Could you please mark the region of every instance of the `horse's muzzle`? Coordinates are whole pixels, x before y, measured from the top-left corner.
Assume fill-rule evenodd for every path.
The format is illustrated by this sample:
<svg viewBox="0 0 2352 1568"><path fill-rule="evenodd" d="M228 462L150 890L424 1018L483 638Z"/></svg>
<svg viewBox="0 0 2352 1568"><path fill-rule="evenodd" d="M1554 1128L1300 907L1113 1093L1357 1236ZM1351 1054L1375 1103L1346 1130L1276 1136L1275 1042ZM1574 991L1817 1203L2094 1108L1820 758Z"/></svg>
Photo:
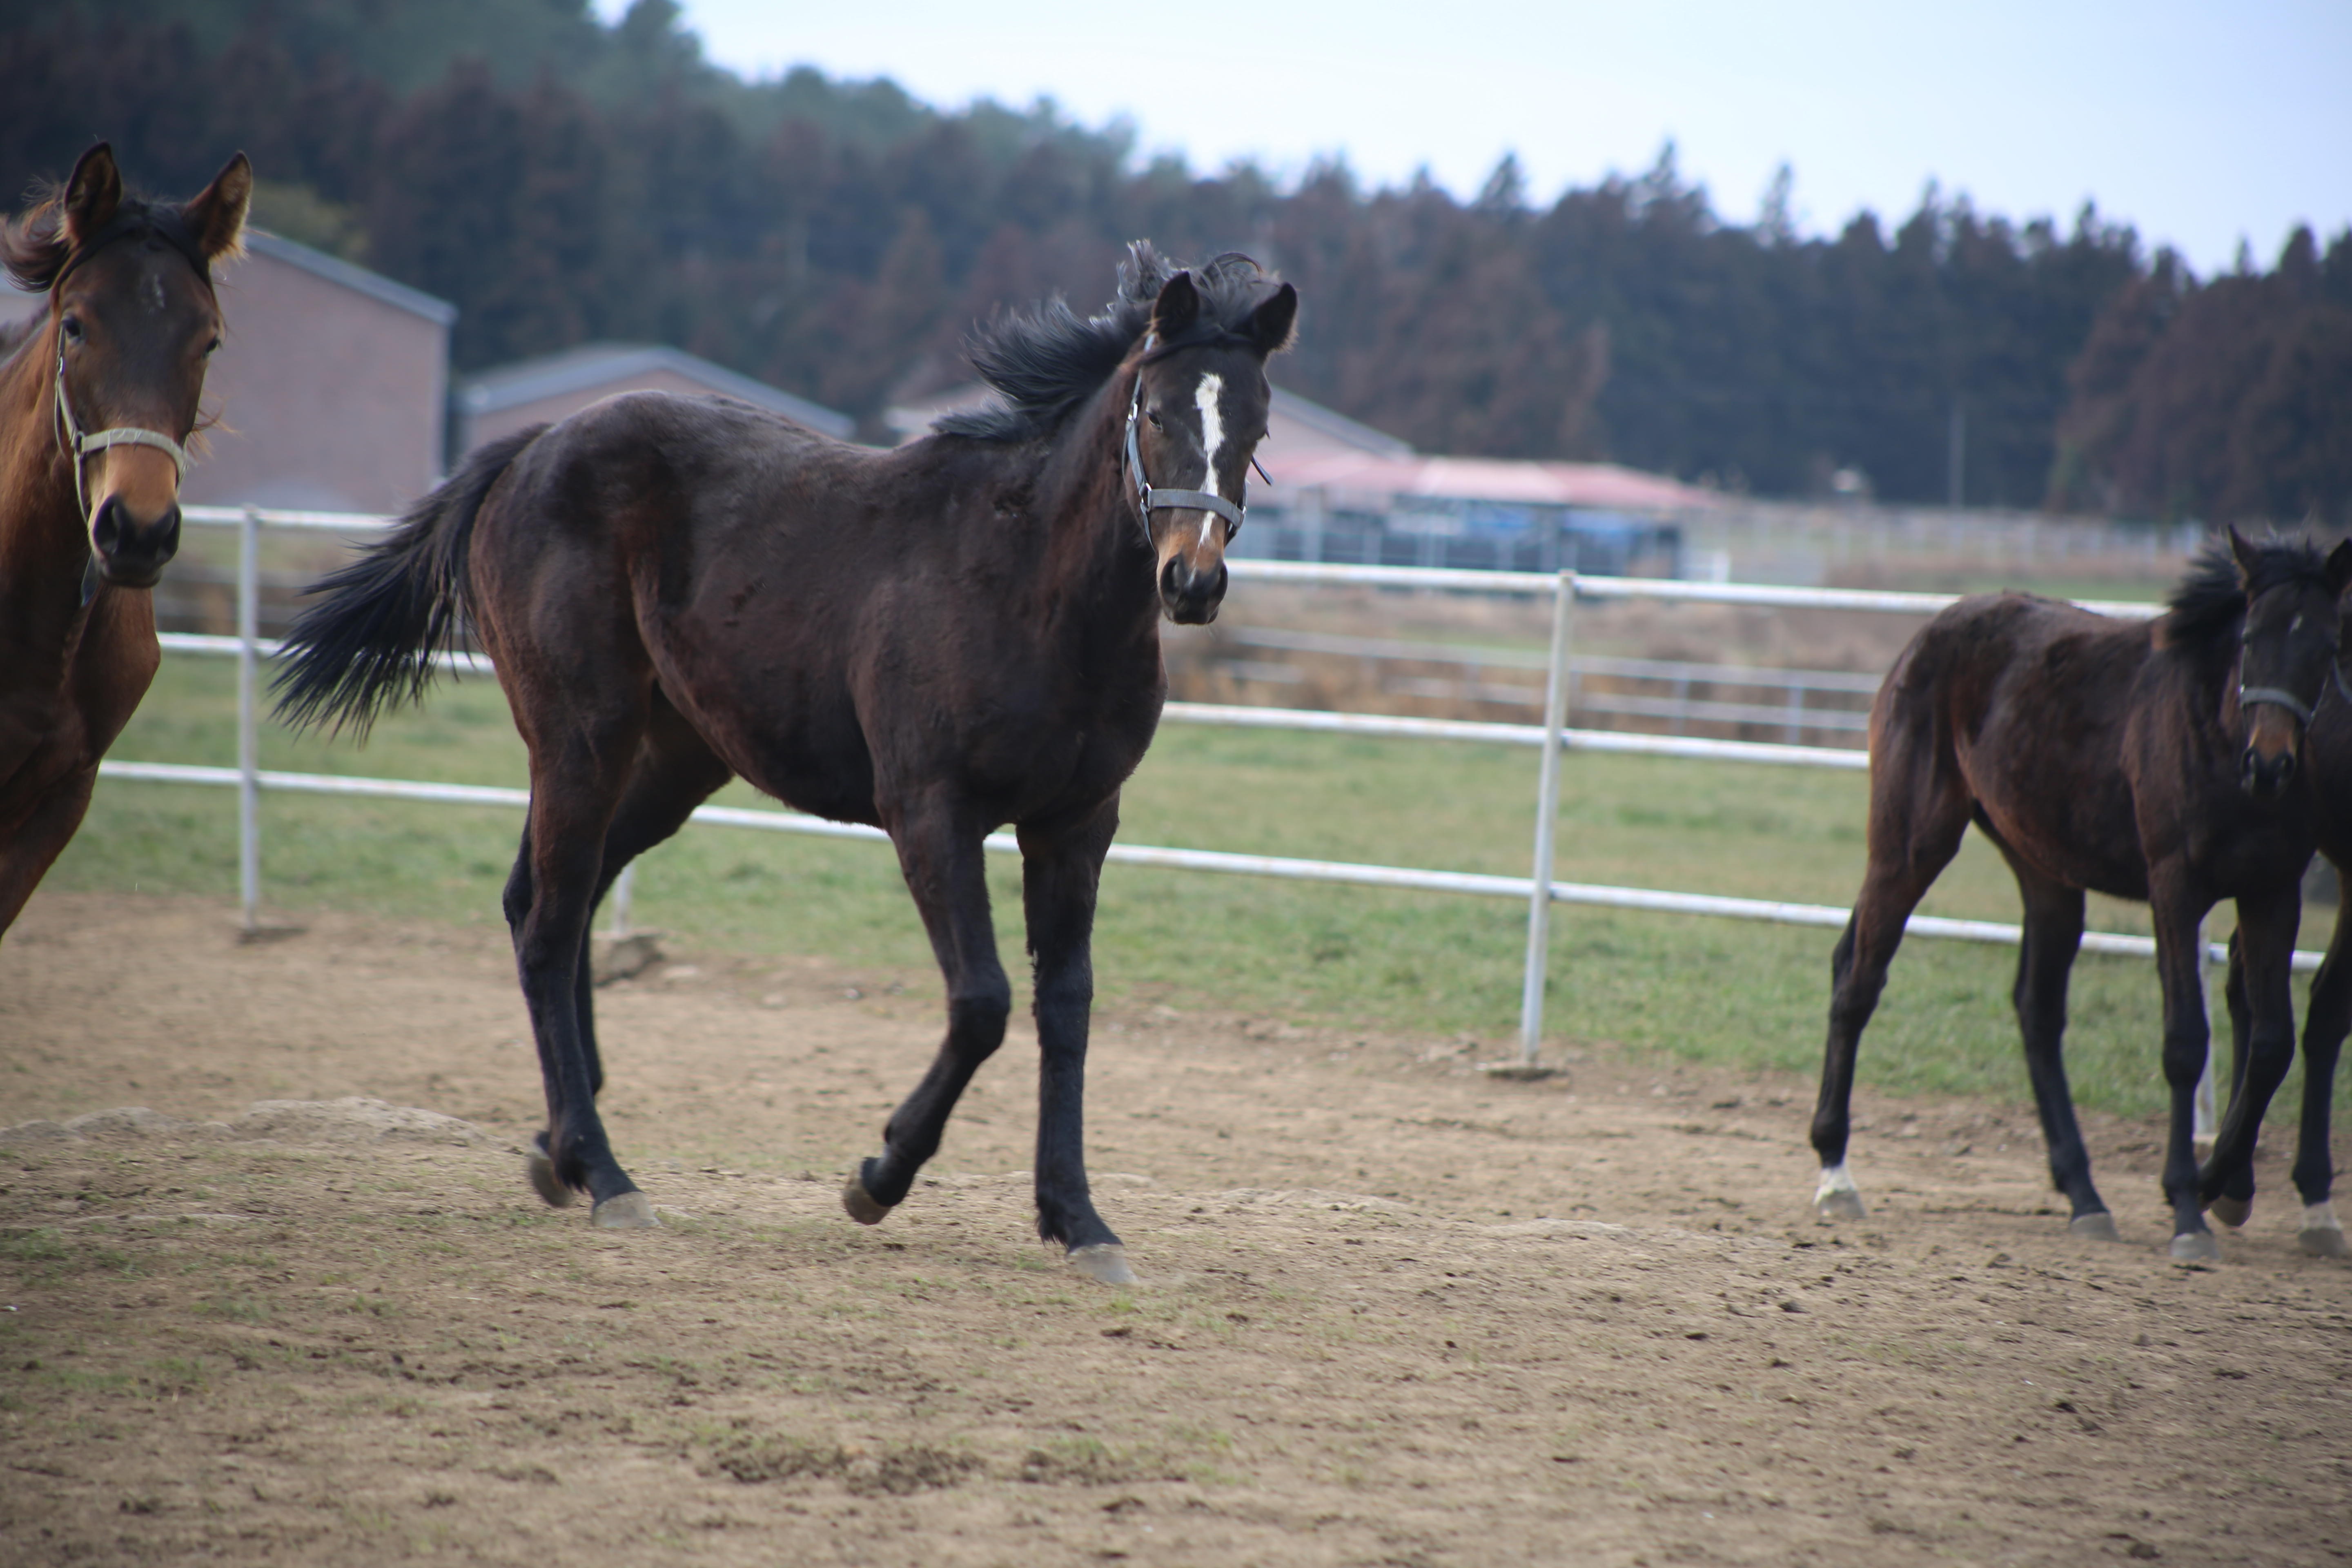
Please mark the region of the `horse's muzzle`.
<svg viewBox="0 0 2352 1568"><path fill-rule="evenodd" d="M143 522L135 519L119 498L110 496L101 500L90 526L90 538L106 581L121 587L152 588L160 579L165 566L175 555L181 538L182 512L175 501L157 519Z"/></svg>
<svg viewBox="0 0 2352 1568"><path fill-rule="evenodd" d="M2275 800L2284 794L2297 772L2297 761L2294 750L2283 750L2266 758L2254 747L2249 745L2242 754L2240 782L2244 793L2258 800Z"/></svg>
<svg viewBox="0 0 2352 1568"><path fill-rule="evenodd" d="M1181 555L1169 559L1160 574L1160 588L1164 610L1171 619L1181 625L1205 625L1214 620L1227 587L1228 574L1222 560L1211 573L1196 572Z"/></svg>

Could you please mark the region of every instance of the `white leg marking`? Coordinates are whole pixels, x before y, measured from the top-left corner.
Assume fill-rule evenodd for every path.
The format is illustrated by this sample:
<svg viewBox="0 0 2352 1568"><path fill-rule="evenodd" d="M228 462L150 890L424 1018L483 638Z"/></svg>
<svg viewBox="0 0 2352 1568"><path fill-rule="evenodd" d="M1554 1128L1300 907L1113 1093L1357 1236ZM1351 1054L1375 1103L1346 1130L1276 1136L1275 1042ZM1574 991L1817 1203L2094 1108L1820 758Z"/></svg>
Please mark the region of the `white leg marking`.
<svg viewBox="0 0 2352 1568"><path fill-rule="evenodd" d="M1853 1194L1858 1196L1858 1188L1842 1161L1836 1165L1823 1167L1815 1199L1816 1205L1838 1194Z"/></svg>
<svg viewBox="0 0 2352 1568"><path fill-rule="evenodd" d="M2343 1227L2332 1206L2332 1200L2323 1200L2319 1203L2307 1205L2303 1212L2301 1226L2302 1230L2330 1230L2340 1231Z"/></svg>

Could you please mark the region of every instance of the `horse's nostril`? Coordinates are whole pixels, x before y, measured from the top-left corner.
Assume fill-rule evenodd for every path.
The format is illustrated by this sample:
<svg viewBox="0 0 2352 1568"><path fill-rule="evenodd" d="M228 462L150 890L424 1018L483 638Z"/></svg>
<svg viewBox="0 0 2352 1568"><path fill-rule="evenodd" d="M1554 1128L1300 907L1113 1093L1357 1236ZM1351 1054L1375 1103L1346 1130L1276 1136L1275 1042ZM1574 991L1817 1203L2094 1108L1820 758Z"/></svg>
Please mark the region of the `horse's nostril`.
<svg viewBox="0 0 2352 1568"><path fill-rule="evenodd" d="M93 544L101 554L110 554L118 547L121 538L121 523L118 505L114 498L110 497L101 502L92 524L91 533Z"/></svg>

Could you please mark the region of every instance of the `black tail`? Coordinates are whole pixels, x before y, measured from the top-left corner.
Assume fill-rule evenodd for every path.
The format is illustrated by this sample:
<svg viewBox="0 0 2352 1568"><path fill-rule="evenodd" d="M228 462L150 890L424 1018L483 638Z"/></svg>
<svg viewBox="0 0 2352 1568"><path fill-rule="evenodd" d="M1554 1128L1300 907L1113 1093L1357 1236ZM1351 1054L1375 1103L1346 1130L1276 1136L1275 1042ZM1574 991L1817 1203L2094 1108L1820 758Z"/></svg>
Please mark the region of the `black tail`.
<svg viewBox="0 0 2352 1568"><path fill-rule="evenodd" d="M499 438L471 452L455 475L408 510L389 536L309 590L323 598L300 613L286 640L274 686L277 717L299 729L329 722L339 732L347 722L362 737L386 705L420 700L432 679L436 654L453 647L466 607L469 541L478 509L492 486L520 453L548 427L541 424Z"/></svg>

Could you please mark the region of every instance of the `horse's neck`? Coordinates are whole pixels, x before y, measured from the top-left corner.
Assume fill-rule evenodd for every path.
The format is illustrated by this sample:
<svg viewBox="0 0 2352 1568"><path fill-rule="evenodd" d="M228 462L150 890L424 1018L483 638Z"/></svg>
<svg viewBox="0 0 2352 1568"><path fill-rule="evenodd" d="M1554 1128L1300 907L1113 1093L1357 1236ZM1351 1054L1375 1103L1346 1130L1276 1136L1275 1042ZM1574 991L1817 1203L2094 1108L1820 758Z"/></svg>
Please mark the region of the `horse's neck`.
<svg viewBox="0 0 2352 1568"><path fill-rule="evenodd" d="M79 585L89 546L72 493L69 470L58 461L49 371L54 363L53 327L24 344L0 369L0 643L20 656L33 647L46 647L68 633L81 611Z"/></svg>
<svg viewBox="0 0 2352 1568"><path fill-rule="evenodd" d="M1047 571L1042 575L1050 593L1078 595L1106 618L1108 629L1131 616L1139 634L1156 640L1160 604L1147 536L1139 521L1121 461L1125 390L1130 372L1122 371L1070 418L1045 458L1035 486L1039 509L1048 521Z"/></svg>

